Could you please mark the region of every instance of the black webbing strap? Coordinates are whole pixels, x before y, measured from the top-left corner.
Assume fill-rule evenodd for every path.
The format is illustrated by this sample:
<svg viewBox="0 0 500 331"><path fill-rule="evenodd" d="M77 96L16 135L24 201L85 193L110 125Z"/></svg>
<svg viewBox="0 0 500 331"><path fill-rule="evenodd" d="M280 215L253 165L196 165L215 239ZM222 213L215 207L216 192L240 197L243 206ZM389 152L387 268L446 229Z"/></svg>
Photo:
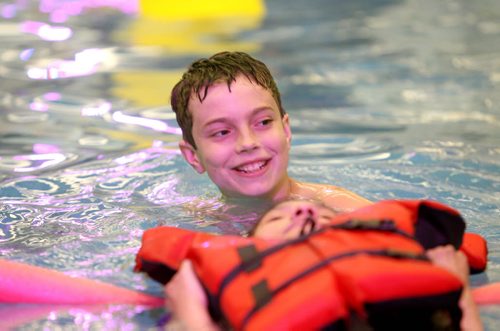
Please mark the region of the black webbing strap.
<svg viewBox="0 0 500 331"><path fill-rule="evenodd" d="M237 250L238 254L240 257L241 261L247 265L247 267L246 272L250 272L260 267L262 263L262 259L256 259L255 257L259 255L259 253L256 248L254 244L248 244L250 245L238 247Z"/></svg>
<svg viewBox="0 0 500 331"><path fill-rule="evenodd" d="M273 294L271 290L270 290L266 279L263 279L252 287L252 292L255 302L256 306L263 306L272 299Z"/></svg>
<svg viewBox="0 0 500 331"><path fill-rule="evenodd" d="M368 230L388 232L395 233L403 236L407 238L413 239L415 237L400 229L396 226L395 222L389 219L375 219L371 220L359 219L351 219L346 222L330 226L329 228L347 230Z"/></svg>

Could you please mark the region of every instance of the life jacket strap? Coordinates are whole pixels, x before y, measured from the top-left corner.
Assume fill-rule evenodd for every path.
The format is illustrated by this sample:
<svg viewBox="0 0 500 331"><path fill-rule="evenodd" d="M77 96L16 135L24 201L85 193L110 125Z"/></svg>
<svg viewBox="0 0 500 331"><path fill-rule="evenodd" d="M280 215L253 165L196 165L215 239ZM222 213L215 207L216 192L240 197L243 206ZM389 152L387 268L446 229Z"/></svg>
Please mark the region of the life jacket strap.
<svg viewBox="0 0 500 331"><path fill-rule="evenodd" d="M414 237L406 232L399 229L394 221L390 219L375 219L371 220L357 219L351 219L347 221L339 224L332 225L328 228L336 229L349 230L363 230L382 231L387 232L396 233L405 237L408 238L414 239Z"/></svg>
<svg viewBox="0 0 500 331"><path fill-rule="evenodd" d="M241 261L246 265L246 272L250 272L257 269L261 267L262 263L262 259L256 259L255 257L259 255L259 253L256 248L255 245L252 244L244 246L241 246L237 248L237 252L240 257Z"/></svg>

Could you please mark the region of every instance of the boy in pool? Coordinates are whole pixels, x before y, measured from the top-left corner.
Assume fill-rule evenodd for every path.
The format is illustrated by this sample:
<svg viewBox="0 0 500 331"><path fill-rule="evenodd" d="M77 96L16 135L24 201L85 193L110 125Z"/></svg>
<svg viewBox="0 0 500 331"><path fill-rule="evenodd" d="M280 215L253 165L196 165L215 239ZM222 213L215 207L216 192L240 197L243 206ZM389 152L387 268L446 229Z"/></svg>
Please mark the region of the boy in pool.
<svg viewBox="0 0 500 331"><path fill-rule="evenodd" d="M287 172L290 144L292 136L288 116L282 106L279 91L273 77L265 64L242 52L221 52L207 59L201 59L193 63L172 90L171 105L184 136L179 145L183 157L200 174L206 172L226 198L242 198L273 203L292 198L304 198L321 202L338 212L353 210L371 203L371 202L345 189L331 185L300 182L289 177Z"/></svg>
<svg viewBox="0 0 500 331"><path fill-rule="evenodd" d="M336 213L331 209L319 203L301 200L291 200L279 203L263 216L252 231L250 235L279 242L299 237L321 229L331 224L330 220ZM213 322L207 310L208 304L206 295L194 271L190 260L185 260L179 270L169 283L165 287L165 293L168 298L167 305L174 317L174 323L178 323L184 330L220 330L219 326ZM463 283L463 289L460 301L460 307L462 311L461 330L483 330L478 309L474 302L468 280L469 274L469 269L465 255L450 245L436 247L427 251L426 255L433 264L444 268L457 276Z"/></svg>

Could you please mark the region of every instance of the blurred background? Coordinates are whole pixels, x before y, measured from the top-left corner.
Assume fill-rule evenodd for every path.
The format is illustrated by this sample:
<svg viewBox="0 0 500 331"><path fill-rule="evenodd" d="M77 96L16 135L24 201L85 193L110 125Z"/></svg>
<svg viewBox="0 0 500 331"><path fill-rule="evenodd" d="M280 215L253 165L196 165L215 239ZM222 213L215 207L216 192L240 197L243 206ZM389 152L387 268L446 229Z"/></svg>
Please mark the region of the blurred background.
<svg viewBox="0 0 500 331"><path fill-rule="evenodd" d="M328 0L161 1L89 0L0 1L0 256L47 267L77 276L84 276L158 294L162 290L131 271L143 229L165 224L221 233L245 233L257 214L222 204L217 190L206 177L196 175L181 158L176 146L181 134L169 105L170 91L188 65L195 60L223 50L242 50L267 63L277 81L285 108L289 112L294 136L289 174L298 179L344 186L372 200L397 198L432 199L447 203L461 211L468 223L468 231L479 233L489 241L490 265L486 273L472 277L474 286L500 280L500 124L500 1L359 0L345 1ZM164 312L116 305L98 310L42 308L24 305L0 305L0 326L17 325L19 329L154 329ZM500 309L486 306L480 310L489 331L498 329Z"/></svg>

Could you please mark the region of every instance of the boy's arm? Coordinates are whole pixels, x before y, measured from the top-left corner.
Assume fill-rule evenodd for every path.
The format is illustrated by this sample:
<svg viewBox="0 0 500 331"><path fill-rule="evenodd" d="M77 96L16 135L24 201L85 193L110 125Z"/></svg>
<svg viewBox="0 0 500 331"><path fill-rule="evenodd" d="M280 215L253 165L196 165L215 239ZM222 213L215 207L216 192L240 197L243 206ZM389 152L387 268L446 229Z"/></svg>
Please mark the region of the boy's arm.
<svg viewBox="0 0 500 331"><path fill-rule="evenodd" d="M324 185L318 192L318 194L324 204L329 207L339 212L348 212L373 204L371 201L353 192L343 188L330 185Z"/></svg>

